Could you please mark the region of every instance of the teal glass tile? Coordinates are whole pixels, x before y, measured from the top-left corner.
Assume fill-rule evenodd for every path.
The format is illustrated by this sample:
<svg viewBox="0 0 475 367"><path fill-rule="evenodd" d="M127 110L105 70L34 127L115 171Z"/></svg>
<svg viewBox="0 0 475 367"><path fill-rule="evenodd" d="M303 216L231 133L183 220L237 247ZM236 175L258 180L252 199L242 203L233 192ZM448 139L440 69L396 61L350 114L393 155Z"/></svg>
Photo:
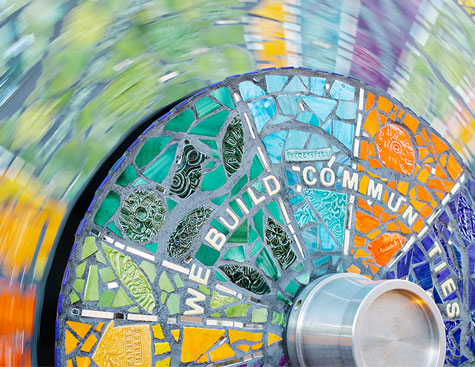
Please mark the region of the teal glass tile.
<svg viewBox="0 0 475 367"><path fill-rule="evenodd" d="M315 77L311 77L310 80L310 91L314 94L319 95L317 96L322 96L324 95L325 85L325 81L327 81L323 78Z"/></svg>
<svg viewBox="0 0 475 367"><path fill-rule="evenodd" d="M236 246L228 249L225 254L223 258L225 260L232 260L238 262L243 262L245 259L245 251L244 246Z"/></svg>
<svg viewBox="0 0 475 367"><path fill-rule="evenodd" d="M300 122L309 124L317 127L320 125L317 116L310 112L306 111L302 112L300 112L296 118L296 120Z"/></svg>
<svg viewBox="0 0 475 367"><path fill-rule="evenodd" d="M160 183L165 179L169 172L175 159L176 152L177 148L177 144L173 144L153 163L143 172L144 176L158 183Z"/></svg>
<svg viewBox="0 0 475 367"><path fill-rule="evenodd" d="M290 119L289 117L281 115L276 115L273 119L268 122L270 124L278 124L289 121Z"/></svg>
<svg viewBox="0 0 475 367"><path fill-rule="evenodd" d="M227 282L229 280L226 277L219 272L217 271L215 275L215 278L219 281Z"/></svg>
<svg viewBox="0 0 475 367"><path fill-rule="evenodd" d="M321 121L325 121L330 113L332 112L335 107L337 102L335 100L316 97L306 96L302 96L302 99L317 116Z"/></svg>
<svg viewBox="0 0 475 367"><path fill-rule="evenodd" d="M149 138L144 144L137 155L135 159L136 164L140 168L145 166L151 162L155 157L159 155L168 143L172 137L155 137L153 138Z"/></svg>
<svg viewBox="0 0 475 367"><path fill-rule="evenodd" d="M256 266L263 270L266 275L274 280L276 280L280 278L281 277L281 273L277 266L273 260L272 256L268 252L267 248L264 247L255 260Z"/></svg>
<svg viewBox="0 0 475 367"><path fill-rule="evenodd" d="M283 114L288 115L295 115L300 111L300 107L299 104L301 96L297 94L298 95L290 94L284 94L286 95L281 95L277 96L277 99L280 107Z"/></svg>
<svg viewBox="0 0 475 367"><path fill-rule="evenodd" d="M216 150L218 149L218 146L215 140L209 139L199 139L201 142L207 145L213 149Z"/></svg>
<svg viewBox="0 0 475 367"><path fill-rule="evenodd" d="M242 98L244 101L262 96L266 95L266 94L263 89L258 86L252 82L250 81L246 81L239 83L239 88Z"/></svg>
<svg viewBox="0 0 475 367"><path fill-rule="evenodd" d="M248 179L247 175L243 175L236 184L231 190L231 197L237 194L245 185L248 181Z"/></svg>
<svg viewBox="0 0 475 367"><path fill-rule="evenodd" d="M303 92L307 91L308 88L304 85L298 76L294 76L283 90L285 92L296 92L303 91Z"/></svg>
<svg viewBox="0 0 475 367"><path fill-rule="evenodd" d="M216 166L217 162L215 161L208 161L210 162L206 163L205 168L212 168Z"/></svg>
<svg viewBox="0 0 475 367"><path fill-rule="evenodd" d="M332 122L333 121L329 120L324 124L323 123L322 129L330 134L332 134Z"/></svg>
<svg viewBox="0 0 475 367"><path fill-rule="evenodd" d="M300 227L302 227L309 223L316 222L317 222L317 219L315 215L310 208L308 204L304 203L299 209L295 211L294 215L296 220Z"/></svg>
<svg viewBox="0 0 475 367"><path fill-rule="evenodd" d="M315 252L318 248L318 227L316 226L312 227L307 230L303 231L301 234L308 251L311 252Z"/></svg>
<svg viewBox="0 0 475 367"><path fill-rule="evenodd" d="M308 285L310 280L310 272L308 272L296 277L297 281L304 285Z"/></svg>
<svg viewBox="0 0 475 367"><path fill-rule="evenodd" d="M212 96L225 105L230 108L233 109L235 108L235 105L233 101L230 93L228 89L228 88L225 87L214 90L211 94Z"/></svg>
<svg viewBox="0 0 475 367"><path fill-rule="evenodd" d="M101 227L103 227L109 221L112 216L120 206L120 197L118 194L111 190L106 196L98 209L94 218L94 223Z"/></svg>
<svg viewBox="0 0 475 367"><path fill-rule="evenodd" d="M275 219L276 219L282 224L284 224L284 220L281 213L279 206L275 200L267 205L267 207L269 211Z"/></svg>
<svg viewBox="0 0 475 367"><path fill-rule="evenodd" d="M252 226L247 227L249 228L249 243L253 243L258 237L258 235L255 230L254 230Z"/></svg>
<svg viewBox="0 0 475 367"><path fill-rule="evenodd" d="M297 292L299 288L299 285L293 281L291 280L285 289L285 292L289 293L293 295L295 295Z"/></svg>
<svg viewBox="0 0 475 367"><path fill-rule="evenodd" d="M195 103L196 111L197 109L198 118L202 118L221 107L219 104L212 100L208 97L203 97L203 98L199 100Z"/></svg>
<svg viewBox="0 0 475 367"><path fill-rule="evenodd" d="M287 182L288 186L291 186L296 184L300 182L299 176L294 172L289 170L286 170L286 174Z"/></svg>
<svg viewBox="0 0 475 367"><path fill-rule="evenodd" d="M188 130L192 123L195 119L194 115L191 109L188 109L183 112L172 119L165 125L164 130L167 130L179 132L185 132Z"/></svg>
<svg viewBox="0 0 475 367"><path fill-rule="evenodd" d="M285 143L285 149L303 149L310 135L310 133L302 131L296 130L290 130L288 134L288 136Z"/></svg>
<svg viewBox="0 0 475 367"><path fill-rule="evenodd" d="M276 296L277 300L282 302L286 304L287 305L291 305L292 303L292 301L291 301L284 296L281 291L278 291Z"/></svg>
<svg viewBox="0 0 475 367"><path fill-rule="evenodd" d="M286 131L277 131L279 132L272 133L263 138L262 140L266 148L268 154L273 164L274 163L280 163L281 161L282 152L288 132Z"/></svg>
<svg viewBox="0 0 475 367"><path fill-rule="evenodd" d="M138 178L132 185L133 187L137 187L137 186L149 184L149 182L141 178Z"/></svg>
<svg viewBox="0 0 475 367"><path fill-rule="evenodd" d="M297 195L295 196L290 198L289 200L291 205L294 206L299 203L303 201L304 200L302 196L301 195Z"/></svg>
<svg viewBox="0 0 475 367"><path fill-rule="evenodd" d="M215 227L218 231L226 235L229 234L229 230L220 222L216 219L212 219L211 224L211 226Z"/></svg>
<svg viewBox="0 0 475 367"><path fill-rule="evenodd" d="M223 186L226 182L226 176L225 171L223 165L220 165L219 167L212 171L205 174L201 183L201 190L204 191L212 191L217 189Z"/></svg>
<svg viewBox="0 0 475 367"><path fill-rule="evenodd" d="M168 206L168 210L171 212L177 204L178 203L173 200L169 198L166 198L167 206Z"/></svg>
<svg viewBox="0 0 475 367"><path fill-rule="evenodd" d="M229 202L229 205L234 212L241 218L243 217L243 213L242 213L241 209L237 203L236 200L233 200Z"/></svg>
<svg viewBox="0 0 475 367"><path fill-rule="evenodd" d="M203 244L202 243L199 249L195 254L195 258L199 261L204 265L209 266L213 266L216 262L220 256L220 252L213 248Z"/></svg>
<svg viewBox="0 0 475 367"><path fill-rule="evenodd" d="M242 199L243 199L245 204L248 209L251 209L252 207L252 203L249 195L247 191L245 191L242 195Z"/></svg>
<svg viewBox="0 0 475 367"><path fill-rule="evenodd" d="M116 185L117 184L124 187L126 186L136 178L138 177L134 167L132 165L128 165L121 174L116 181Z"/></svg>
<svg viewBox="0 0 475 367"><path fill-rule="evenodd" d="M151 243L146 245L145 244L145 248L146 248L154 253L158 250L157 249L158 244L156 243Z"/></svg>
<svg viewBox="0 0 475 367"><path fill-rule="evenodd" d="M246 219L232 234L228 239L227 242L230 243L248 243L248 220Z"/></svg>
<svg viewBox="0 0 475 367"><path fill-rule="evenodd" d="M336 110L336 114L338 118L345 119L355 119L356 115L356 102L340 101Z"/></svg>
<svg viewBox="0 0 475 367"><path fill-rule="evenodd" d="M267 75L265 76L266 84L266 88L268 93L279 92L281 91L288 79L288 77L287 76L279 75Z"/></svg>
<svg viewBox="0 0 475 367"><path fill-rule="evenodd" d="M329 232L325 229L323 225L320 224L318 225L319 237L322 251L330 251L337 250L340 248L339 247L335 241L331 236Z"/></svg>
<svg viewBox="0 0 475 367"><path fill-rule="evenodd" d="M354 87L337 80L335 81L334 81L330 89L330 96L333 98L344 100L353 100L354 98L355 89Z"/></svg>
<svg viewBox="0 0 475 367"><path fill-rule="evenodd" d="M122 238L122 235L120 231L117 227L115 223L116 222L112 222L106 227L118 236Z"/></svg>
<svg viewBox="0 0 475 367"><path fill-rule="evenodd" d="M219 133L221 128L225 122L229 114L229 110L222 110L210 116L203 120L190 130L190 134L206 136L211 137L216 137Z"/></svg>
<svg viewBox="0 0 475 367"><path fill-rule="evenodd" d="M219 206L221 205L229 194L227 193L219 197L212 199L211 202Z"/></svg>
<svg viewBox="0 0 475 367"><path fill-rule="evenodd" d="M264 168L257 154L256 154L253 159L253 161L250 170L250 179L251 181L258 177L263 172Z"/></svg>
<svg viewBox="0 0 475 367"><path fill-rule="evenodd" d="M309 83L309 77L308 77L301 75L299 77L304 86L308 89Z"/></svg>
<svg viewBox="0 0 475 367"><path fill-rule="evenodd" d="M273 98L265 98L258 100L254 101L248 104L249 109L254 119L255 125L259 133L263 129L266 123L275 115L276 111L276 107L275 102Z"/></svg>
<svg viewBox="0 0 475 367"><path fill-rule="evenodd" d="M264 192L264 188L261 182L260 181L256 181L253 185L252 183L252 187L256 189L258 192L262 194Z"/></svg>
<svg viewBox="0 0 475 367"><path fill-rule="evenodd" d="M263 216L264 214L262 209L258 211L253 217L254 226L256 229L261 238L264 238L264 231Z"/></svg>
<svg viewBox="0 0 475 367"><path fill-rule="evenodd" d="M323 257L314 259L313 262L314 266L317 268L329 262L331 256L328 255Z"/></svg>
<svg viewBox="0 0 475 367"><path fill-rule="evenodd" d="M337 120L333 120L333 136L341 142L351 151L352 151L354 135L354 131L355 127L354 125Z"/></svg>
<svg viewBox="0 0 475 367"><path fill-rule="evenodd" d="M257 240L254 245L252 249L251 256L252 257L263 247L263 243L261 241Z"/></svg>
<svg viewBox="0 0 475 367"><path fill-rule="evenodd" d="M167 302L166 303L169 313L169 315L174 315L179 313L180 311L180 297L178 294L174 293L172 293L168 298Z"/></svg>
<svg viewBox="0 0 475 367"><path fill-rule="evenodd" d="M307 149L315 149L324 148L328 147L328 143L326 139L320 135L314 134L312 134L309 141L307 145Z"/></svg>

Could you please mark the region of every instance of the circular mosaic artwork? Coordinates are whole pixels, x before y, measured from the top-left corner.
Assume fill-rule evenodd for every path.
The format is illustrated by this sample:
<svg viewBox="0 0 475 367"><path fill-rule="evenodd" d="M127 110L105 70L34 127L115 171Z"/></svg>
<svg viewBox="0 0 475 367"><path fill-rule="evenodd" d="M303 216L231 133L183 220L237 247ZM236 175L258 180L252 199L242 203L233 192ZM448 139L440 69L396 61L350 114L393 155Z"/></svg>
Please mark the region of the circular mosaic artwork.
<svg viewBox="0 0 475 367"><path fill-rule="evenodd" d="M475 307L475 286L472 278L475 262L474 180L455 152L431 126L393 98L355 79L301 69L283 68L231 77L193 96L147 128L111 170L97 192L79 228L66 271L58 306L57 329L57 362L66 366L176 366L180 365L245 366L283 366L288 364L284 337L287 317L295 295L313 279L329 273L346 272L358 273L373 279L404 278L419 285L434 299L444 319L447 336L446 364L455 365L475 360L474 330L471 314Z"/></svg>

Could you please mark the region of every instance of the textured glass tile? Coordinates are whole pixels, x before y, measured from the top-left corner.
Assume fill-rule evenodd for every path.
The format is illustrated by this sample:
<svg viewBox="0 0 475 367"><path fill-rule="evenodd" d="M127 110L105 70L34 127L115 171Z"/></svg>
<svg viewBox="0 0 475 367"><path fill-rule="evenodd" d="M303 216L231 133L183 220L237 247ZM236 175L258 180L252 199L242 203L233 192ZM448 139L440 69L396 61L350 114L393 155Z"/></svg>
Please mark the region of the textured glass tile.
<svg viewBox="0 0 475 367"><path fill-rule="evenodd" d="M194 257L203 264L207 266L213 266L216 262L220 256L220 252L213 248L203 244L202 243L199 249L196 253Z"/></svg>
<svg viewBox="0 0 475 367"><path fill-rule="evenodd" d="M74 289L78 292L82 292L84 288L85 280L81 279L76 279L74 282Z"/></svg>
<svg viewBox="0 0 475 367"><path fill-rule="evenodd" d="M295 295L299 288L299 285L295 283L295 282L291 280L285 289L285 292L289 293L293 295Z"/></svg>
<svg viewBox="0 0 475 367"><path fill-rule="evenodd" d="M96 301L99 299L98 280L98 269L97 265L91 265L89 269L89 271L85 288L84 301Z"/></svg>
<svg viewBox="0 0 475 367"><path fill-rule="evenodd" d="M258 132L260 132L268 121L275 115L276 111L276 106L273 98L265 98L249 103L248 106L254 119L255 124L257 128Z"/></svg>
<svg viewBox="0 0 475 367"><path fill-rule="evenodd" d="M150 183L142 178L138 178L132 185L132 187L136 187L142 185L146 185Z"/></svg>
<svg viewBox="0 0 475 367"><path fill-rule="evenodd" d="M277 100L281 109L282 113L286 115L296 115L300 110L299 101L300 103L300 95L293 95L287 94L285 95L281 95L277 96Z"/></svg>
<svg viewBox="0 0 475 367"><path fill-rule="evenodd" d="M124 187L128 185L131 182L138 177L135 169L132 165L128 165L121 174L116 181L116 185L117 184Z"/></svg>
<svg viewBox="0 0 475 367"><path fill-rule="evenodd" d="M304 85L298 76L294 76L283 90L285 92L292 92L307 91L308 88Z"/></svg>
<svg viewBox="0 0 475 367"><path fill-rule="evenodd" d="M159 288L164 291L169 293L174 291L174 288L165 271L163 271L160 276L159 281Z"/></svg>
<svg viewBox="0 0 475 367"><path fill-rule="evenodd" d="M251 322L254 323L263 323L267 321L268 314L268 310L265 308L257 308L252 311L252 317Z"/></svg>
<svg viewBox="0 0 475 367"><path fill-rule="evenodd" d="M76 276L77 278L81 278L83 275L86 268L87 262L86 260L76 267Z"/></svg>
<svg viewBox="0 0 475 367"><path fill-rule="evenodd" d="M180 311L180 297L178 294L172 293L168 298L167 302L166 303L169 313L169 315L174 315L179 313Z"/></svg>
<svg viewBox="0 0 475 367"><path fill-rule="evenodd" d="M204 154L200 152L191 144L186 140L181 156L181 160L174 174L170 188L170 192L183 199L188 197L196 191L200 183L202 172L202 164L208 157Z"/></svg>
<svg viewBox="0 0 475 367"><path fill-rule="evenodd" d="M262 242L258 240L257 240L252 249L251 256L251 257L255 255L263 246Z"/></svg>
<svg viewBox="0 0 475 367"><path fill-rule="evenodd" d="M296 220L300 227L302 227L309 223L313 222L317 222L317 219L315 215L307 203L304 203L294 214Z"/></svg>
<svg viewBox="0 0 475 367"><path fill-rule="evenodd" d="M356 102L354 102L340 101L336 110L336 114L339 118L344 119L355 119L356 115Z"/></svg>
<svg viewBox="0 0 475 367"><path fill-rule="evenodd" d="M330 96L333 98L344 100L352 100L354 99L354 95L355 89L354 87L337 80L335 81L334 81L330 89Z"/></svg>
<svg viewBox="0 0 475 367"><path fill-rule="evenodd" d="M321 121L325 121L330 113L332 112L337 102L335 100L316 97L306 96L301 97L303 100L317 116Z"/></svg>
<svg viewBox="0 0 475 367"><path fill-rule="evenodd" d="M106 289L106 290L103 291L99 299L98 305L102 307L108 308L112 304L115 294L114 292Z"/></svg>
<svg viewBox="0 0 475 367"><path fill-rule="evenodd" d="M173 144L163 153L161 157L160 157L146 169L143 173L144 176L160 184L167 175L175 159L176 152L177 148L177 144Z"/></svg>
<svg viewBox="0 0 475 367"><path fill-rule="evenodd" d="M245 81L240 83L239 84L239 89L243 100L247 100L263 96L266 94L262 88L261 88L255 84L249 81Z"/></svg>
<svg viewBox="0 0 475 367"><path fill-rule="evenodd" d="M100 268L99 273L101 278L104 283L110 282L116 279L116 277L114 273L110 267Z"/></svg>
<svg viewBox="0 0 475 367"><path fill-rule="evenodd" d="M207 116L207 115L221 107L220 105L212 100L208 97L203 97L203 98L199 100L195 103L196 111L197 109L198 118L201 118Z"/></svg>
<svg viewBox="0 0 475 367"><path fill-rule="evenodd" d="M235 106L228 88L225 87L214 90L211 94L212 96L225 105L230 108L234 110Z"/></svg>
<svg viewBox="0 0 475 367"><path fill-rule="evenodd" d="M121 233L114 222L112 222L108 224L106 228L113 232L114 233L118 236L122 238L122 234Z"/></svg>
<svg viewBox="0 0 475 367"><path fill-rule="evenodd" d="M103 227L115 212L118 208L120 204L120 196L113 191L110 191L104 199L96 213L94 219L94 223L99 226Z"/></svg>
<svg viewBox="0 0 475 367"><path fill-rule="evenodd" d="M250 179L251 181L260 176L261 173L263 172L264 168L257 154L256 154L253 159L253 161L250 170Z"/></svg>
<svg viewBox="0 0 475 367"><path fill-rule="evenodd" d="M202 181L201 186L201 190L204 191L212 191L217 189L224 185L226 182L226 176L225 171L223 165L220 165L219 167L212 171L206 174L205 175Z"/></svg>
<svg viewBox="0 0 475 367"><path fill-rule="evenodd" d="M228 249L225 254L223 258L226 260L232 260L238 262L243 262L245 259L245 251L244 246L236 246Z"/></svg>
<svg viewBox="0 0 475 367"><path fill-rule="evenodd" d="M156 278L156 270L155 265L147 261L142 261L140 265L140 267L145 273L148 277L151 283L153 283Z"/></svg>
<svg viewBox="0 0 475 367"><path fill-rule="evenodd" d="M303 149L307 140L310 135L310 133L297 130L290 130L288 134L288 136L285 143L285 149Z"/></svg>
<svg viewBox="0 0 475 367"><path fill-rule="evenodd" d="M276 258L280 265L283 270L287 269L296 259L296 256L290 245L291 245L292 241L290 237L281 226L279 226L272 218L267 218L267 222L265 231L265 235L266 243L270 248L274 257Z"/></svg>
<svg viewBox="0 0 475 367"><path fill-rule="evenodd" d="M272 133L263 138L262 140L266 148L268 154L273 164L274 163L280 163L283 149L288 132L286 131L277 131L279 132Z"/></svg>
<svg viewBox="0 0 475 367"><path fill-rule="evenodd" d="M95 242L95 237L91 236L87 236L82 247L81 257L81 261L93 254L98 250L98 248Z"/></svg>
<svg viewBox="0 0 475 367"><path fill-rule="evenodd" d="M228 195L228 193L225 194L221 196L211 200L211 202L219 206L222 204Z"/></svg>
<svg viewBox="0 0 475 367"><path fill-rule="evenodd" d="M171 212L177 204L178 203L173 200L169 198L166 198L167 206L168 206L168 210Z"/></svg>
<svg viewBox="0 0 475 367"><path fill-rule="evenodd" d="M277 203L277 202L274 201L270 203L267 206L268 209L275 219L276 219L282 224L284 224L284 220L281 214L280 209Z"/></svg>
<svg viewBox="0 0 475 367"><path fill-rule="evenodd" d="M222 110L210 116L203 120L190 130L190 134L206 136L211 137L215 137L218 135L221 128L225 122L229 114L229 110Z"/></svg>
<svg viewBox="0 0 475 367"><path fill-rule="evenodd" d="M232 264L233 265L224 265L219 267L229 278L233 283L258 295L266 294L270 292L270 288L264 277L256 270L249 266Z"/></svg>
<svg viewBox="0 0 475 367"><path fill-rule="evenodd" d="M257 266L263 270L267 276L268 276L274 280L280 279L281 275L281 274L278 268L266 248L264 248L259 254L256 258L255 262Z"/></svg>
<svg viewBox="0 0 475 367"><path fill-rule="evenodd" d="M309 283L310 279L310 273L305 273L301 275L296 277L296 278L301 284L306 285Z"/></svg>
<svg viewBox="0 0 475 367"><path fill-rule="evenodd" d="M273 311L272 323L281 326L285 326L286 324L286 318L284 314L277 312Z"/></svg>
<svg viewBox="0 0 475 367"><path fill-rule="evenodd" d="M101 253L103 252L98 251L95 253L96 261L105 265L107 265L106 259L105 258L103 254Z"/></svg>
<svg viewBox="0 0 475 367"><path fill-rule="evenodd" d="M284 86L288 79L288 77L287 76L279 75L267 75L265 76L267 92L270 93L276 92L280 92Z"/></svg>
<svg viewBox="0 0 475 367"><path fill-rule="evenodd" d="M309 124L315 126L319 127L319 121L317 117L313 114L310 112L304 111L306 112L300 112L296 118L296 120L300 122Z"/></svg>
<svg viewBox="0 0 475 367"><path fill-rule="evenodd" d="M219 149L218 148L217 144L215 140L207 139L200 139L200 141L210 147L215 150Z"/></svg>
<svg viewBox="0 0 475 367"><path fill-rule="evenodd" d="M242 317L246 316L250 306L249 304L245 304L241 305L237 305L231 306L225 309L224 311L227 317Z"/></svg>
<svg viewBox="0 0 475 367"><path fill-rule="evenodd" d="M177 288L183 288L184 286L183 282L181 278L178 273L175 273L174 277L174 281L176 285Z"/></svg>
<svg viewBox="0 0 475 367"><path fill-rule="evenodd" d="M302 232L301 233L303 239L308 251L310 252L314 252L317 250L318 246L318 227L315 226L308 229ZM299 216L300 222L298 219L297 222L298 222L300 226L308 220L303 220L302 216Z"/></svg>
<svg viewBox="0 0 475 367"><path fill-rule="evenodd" d="M288 305L291 305L292 303L292 301L291 301L284 296L281 291L278 291L276 296L277 300L282 302Z"/></svg>
<svg viewBox="0 0 475 367"><path fill-rule="evenodd" d="M222 142L222 151L223 157L224 167L228 176L230 176L239 169L241 164L244 146L244 133L242 123L239 115L233 117L232 121L228 125L224 136Z"/></svg>
<svg viewBox="0 0 475 367"><path fill-rule="evenodd" d="M170 137L152 137L146 141L137 155L135 159L136 164L140 168L150 163L155 157L159 155L171 139Z"/></svg>
<svg viewBox="0 0 475 367"><path fill-rule="evenodd" d="M286 174L287 180L288 185L291 186L296 184L300 182L299 176L295 173L289 170L286 170Z"/></svg>
<svg viewBox="0 0 475 367"><path fill-rule="evenodd" d="M183 112L172 119L165 125L164 130L169 130L179 132L185 132L188 130L195 118L191 109L188 109Z"/></svg>
<svg viewBox="0 0 475 367"><path fill-rule="evenodd" d="M248 243L248 220L246 219L233 233L228 239L227 242L230 243Z"/></svg>
<svg viewBox="0 0 475 367"><path fill-rule="evenodd" d="M351 152L353 145L354 132L355 126L351 124L336 120L334 120L333 123L333 133L334 137L344 144Z"/></svg>
<svg viewBox="0 0 475 367"><path fill-rule="evenodd" d="M231 303L237 301L237 298L235 297L221 295L221 294L215 291L213 291L210 307L213 309L223 306L223 305Z"/></svg>
<svg viewBox="0 0 475 367"><path fill-rule="evenodd" d="M310 91L314 94L321 96L323 96L325 87L325 81L327 81L323 78L315 77L311 77L310 80Z"/></svg>
<svg viewBox="0 0 475 367"><path fill-rule="evenodd" d="M261 238L264 238L264 231L263 216L264 214L262 209L258 211L253 217L254 226Z"/></svg>
<svg viewBox="0 0 475 367"><path fill-rule="evenodd" d="M165 304L168 293L166 292L162 292L160 296L160 301L162 305Z"/></svg>
<svg viewBox="0 0 475 367"><path fill-rule="evenodd" d="M115 297L112 307L120 307L127 306L133 304L132 300L130 299L123 289L124 288L119 288Z"/></svg>

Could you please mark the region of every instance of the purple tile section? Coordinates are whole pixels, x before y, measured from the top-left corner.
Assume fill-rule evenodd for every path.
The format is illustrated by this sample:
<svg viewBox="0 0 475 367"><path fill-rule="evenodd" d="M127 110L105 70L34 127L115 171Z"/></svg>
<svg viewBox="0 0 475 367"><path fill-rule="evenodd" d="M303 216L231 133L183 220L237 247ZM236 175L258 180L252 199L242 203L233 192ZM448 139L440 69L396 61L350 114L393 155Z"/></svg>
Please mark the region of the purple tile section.
<svg viewBox="0 0 475 367"><path fill-rule="evenodd" d="M58 300L57 311L58 314L62 313L62 307L64 296L64 295L62 292L59 296Z"/></svg>
<svg viewBox="0 0 475 367"><path fill-rule="evenodd" d="M288 359L287 355L284 354L281 358L279 362L278 366L281 367L285 365L287 363Z"/></svg>
<svg viewBox="0 0 475 367"><path fill-rule="evenodd" d="M86 218L83 218L83 219L80 224L76 233L76 236L79 236L82 232L83 229L86 222Z"/></svg>
<svg viewBox="0 0 475 367"><path fill-rule="evenodd" d="M62 285L65 286L69 276L70 270L69 266L67 266L64 277Z"/></svg>
<svg viewBox="0 0 475 367"><path fill-rule="evenodd" d="M100 191L107 182L109 180L110 176L108 175L107 175L102 182L98 188L97 191Z"/></svg>
<svg viewBox="0 0 475 367"><path fill-rule="evenodd" d="M144 134L148 133L149 130L155 126L155 123L153 123L147 127L141 135L146 135Z"/></svg>
<svg viewBox="0 0 475 367"><path fill-rule="evenodd" d="M70 256L68 260L68 261L72 261L73 256L75 252L75 250L77 246L77 242L74 242L73 246L71 250Z"/></svg>
<svg viewBox="0 0 475 367"><path fill-rule="evenodd" d="M122 156L115 164L112 169L114 171L116 171L120 166L126 158L125 156Z"/></svg>

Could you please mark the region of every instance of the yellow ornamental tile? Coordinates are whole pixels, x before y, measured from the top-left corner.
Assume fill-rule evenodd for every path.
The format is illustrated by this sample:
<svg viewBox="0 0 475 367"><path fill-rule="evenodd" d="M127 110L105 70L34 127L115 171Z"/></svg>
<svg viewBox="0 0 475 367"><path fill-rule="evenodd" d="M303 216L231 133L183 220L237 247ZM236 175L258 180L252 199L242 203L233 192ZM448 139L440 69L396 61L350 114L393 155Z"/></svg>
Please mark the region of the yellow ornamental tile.
<svg viewBox="0 0 475 367"><path fill-rule="evenodd" d="M246 353L248 353L250 349L250 347L249 346L245 344L240 344L242 345L237 345L237 348L241 350Z"/></svg>
<svg viewBox="0 0 475 367"><path fill-rule="evenodd" d="M156 343L155 344L155 355L162 354L172 351L168 342L158 342Z"/></svg>
<svg viewBox="0 0 475 367"><path fill-rule="evenodd" d="M179 329L173 329L175 330L171 330L171 333L177 343L178 343L179 339L180 331Z"/></svg>
<svg viewBox="0 0 475 367"><path fill-rule="evenodd" d="M72 352L77 346L79 342L77 338L68 330L66 330L65 343L65 348L66 354L68 354Z"/></svg>
<svg viewBox="0 0 475 367"><path fill-rule="evenodd" d="M230 329L228 332L229 339L231 344L238 340L244 340L254 342L258 342L262 340L262 333L257 333L244 331L240 330Z"/></svg>
<svg viewBox="0 0 475 367"><path fill-rule="evenodd" d="M374 240L381 232L381 231L382 230L378 229L376 230L375 230L369 233L367 236L370 240Z"/></svg>
<svg viewBox="0 0 475 367"><path fill-rule="evenodd" d="M255 351L260 349L263 345L263 343L260 343L252 345L252 349Z"/></svg>
<svg viewBox="0 0 475 367"><path fill-rule="evenodd" d="M183 338L181 356L181 362L185 363L194 361L203 354L214 345L225 332L225 330L219 329L211 329L199 328L185 327L183 330Z"/></svg>
<svg viewBox="0 0 475 367"><path fill-rule="evenodd" d="M88 331L90 330L91 326L90 324L83 323L71 321L68 321L66 322L72 330L76 332L76 334L80 336L82 338L84 338Z"/></svg>
<svg viewBox="0 0 475 367"><path fill-rule="evenodd" d="M168 367L170 366L171 358L172 357L169 357L167 358L156 362L155 367Z"/></svg>
<svg viewBox="0 0 475 367"><path fill-rule="evenodd" d="M369 182L369 177L365 175L365 176L362 177L360 181L359 188L358 190L361 194L366 195L367 189Z"/></svg>
<svg viewBox="0 0 475 367"><path fill-rule="evenodd" d="M163 339L164 337L164 335L160 324L157 324L152 326L152 329L154 337L158 339Z"/></svg>
<svg viewBox="0 0 475 367"><path fill-rule="evenodd" d="M226 343L225 343L218 348L210 352L210 360L214 362L229 358L234 356L235 354L234 350Z"/></svg>
<svg viewBox="0 0 475 367"><path fill-rule="evenodd" d="M87 339L82 346L80 350L84 352L88 352L89 353L97 341L97 339L94 334L91 334Z"/></svg>
<svg viewBox="0 0 475 367"><path fill-rule="evenodd" d="M275 334L271 333L269 333L268 336L268 346L269 346L276 342L284 340L281 337Z"/></svg>
<svg viewBox="0 0 475 367"><path fill-rule="evenodd" d="M85 357L76 356L76 361L77 367L89 367L91 363L91 361L87 356Z"/></svg>

